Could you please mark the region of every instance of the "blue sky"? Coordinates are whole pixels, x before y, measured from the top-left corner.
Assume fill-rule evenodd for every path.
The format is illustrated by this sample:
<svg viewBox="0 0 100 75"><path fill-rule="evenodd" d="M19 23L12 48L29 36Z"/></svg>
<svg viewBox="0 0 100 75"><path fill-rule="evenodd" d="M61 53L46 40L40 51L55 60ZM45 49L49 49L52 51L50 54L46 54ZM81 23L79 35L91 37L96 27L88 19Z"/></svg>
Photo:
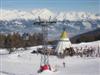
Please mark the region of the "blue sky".
<svg viewBox="0 0 100 75"><path fill-rule="evenodd" d="M100 12L100 0L0 0L0 8L5 9L14 9L27 10L31 10L37 8L47 8L54 11L79 11L92 12L96 12L96 13Z"/></svg>

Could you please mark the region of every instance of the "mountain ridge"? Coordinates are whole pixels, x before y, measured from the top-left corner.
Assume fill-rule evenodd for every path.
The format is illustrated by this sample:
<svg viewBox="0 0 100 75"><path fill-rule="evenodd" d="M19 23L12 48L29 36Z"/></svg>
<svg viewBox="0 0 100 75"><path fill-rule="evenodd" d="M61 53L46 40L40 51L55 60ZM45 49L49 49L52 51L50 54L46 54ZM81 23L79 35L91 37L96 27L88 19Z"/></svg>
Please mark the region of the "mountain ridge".
<svg viewBox="0 0 100 75"><path fill-rule="evenodd" d="M97 28L100 28L100 16L99 14L95 14L83 12L61 12L57 13L59 12L54 12L47 9L35 9L31 11L27 11L15 10L3 10L3 8L0 12L1 13L0 18L0 32L5 33L13 32L26 33L41 32L41 28L36 26L37 25L33 25L33 24L36 20L36 18L37 20L39 15L41 19L45 20L49 20L49 19L51 15L51 20L53 20L57 19L57 25L56 23L53 27L52 25L50 29L49 27L49 32L50 36L54 36L56 33L57 35L55 36L60 37L59 36L62 31L63 26L66 27L67 32L69 33L69 37L75 36L75 35L83 33ZM65 23L62 23L63 19Z"/></svg>
<svg viewBox="0 0 100 75"><path fill-rule="evenodd" d="M51 15L52 18L56 17L56 19L62 21L64 19L72 21L81 20L85 20L92 19L93 20L100 19L100 15L94 14L96 13L92 14L94 13L91 13L87 12L89 13L85 12L73 12L75 11L71 12L54 12L45 8L46 9L35 9L31 11L27 11L13 10L9 10L1 9L0 13L1 15L0 16L0 20L6 20L10 21L8 20L21 19L26 19L24 20L30 19L34 20L35 19L39 17L37 16L39 16L44 19L48 19Z"/></svg>
<svg viewBox="0 0 100 75"><path fill-rule="evenodd" d="M97 29L87 32L86 32L82 34L77 35L71 38L70 38L72 43L77 43L84 42L88 42L100 40L100 28L97 28Z"/></svg>

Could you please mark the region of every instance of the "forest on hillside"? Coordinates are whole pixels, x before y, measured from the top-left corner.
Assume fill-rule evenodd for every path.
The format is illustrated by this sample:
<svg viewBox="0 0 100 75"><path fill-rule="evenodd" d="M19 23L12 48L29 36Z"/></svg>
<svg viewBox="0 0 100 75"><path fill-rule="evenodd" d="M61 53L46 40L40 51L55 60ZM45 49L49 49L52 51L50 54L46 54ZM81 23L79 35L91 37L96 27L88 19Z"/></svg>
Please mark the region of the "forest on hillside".
<svg viewBox="0 0 100 75"><path fill-rule="evenodd" d="M40 45L42 44L42 39L43 41L42 34L43 33L38 33L30 34L26 33L22 34L22 35L18 33L8 34L5 35L5 34L0 33L0 48L18 48L23 47L23 48L31 46Z"/></svg>

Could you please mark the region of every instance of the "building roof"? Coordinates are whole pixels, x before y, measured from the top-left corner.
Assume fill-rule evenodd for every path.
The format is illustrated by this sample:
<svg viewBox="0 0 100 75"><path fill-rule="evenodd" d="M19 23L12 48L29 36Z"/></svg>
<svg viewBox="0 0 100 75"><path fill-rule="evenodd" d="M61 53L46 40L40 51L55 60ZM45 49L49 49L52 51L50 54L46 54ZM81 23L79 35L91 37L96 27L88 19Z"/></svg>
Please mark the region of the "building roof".
<svg viewBox="0 0 100 75"><path fill-rule="evenodd" d="M65 31L63 31L60 37L60 40L64 40L64 39L68 38L68 33Z"/></svg>

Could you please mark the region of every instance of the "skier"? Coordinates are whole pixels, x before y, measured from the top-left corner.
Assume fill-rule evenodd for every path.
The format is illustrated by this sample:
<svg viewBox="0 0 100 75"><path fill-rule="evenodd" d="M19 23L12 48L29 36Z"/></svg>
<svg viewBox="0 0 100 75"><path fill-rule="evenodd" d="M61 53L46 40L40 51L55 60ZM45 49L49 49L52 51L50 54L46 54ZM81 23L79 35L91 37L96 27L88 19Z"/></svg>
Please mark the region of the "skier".
<svg viewBox="0 0 100 75"><path fill-rule="evenodd" d="M65 66L65 62L63 62L63 66L65 69L66 64Z"/></svg>
<svg viewBox="0 0 100 75"><path fill-rule="evenodd" d="M18 53L17 57L21 57L20 53L19 55Z"/></svg>

